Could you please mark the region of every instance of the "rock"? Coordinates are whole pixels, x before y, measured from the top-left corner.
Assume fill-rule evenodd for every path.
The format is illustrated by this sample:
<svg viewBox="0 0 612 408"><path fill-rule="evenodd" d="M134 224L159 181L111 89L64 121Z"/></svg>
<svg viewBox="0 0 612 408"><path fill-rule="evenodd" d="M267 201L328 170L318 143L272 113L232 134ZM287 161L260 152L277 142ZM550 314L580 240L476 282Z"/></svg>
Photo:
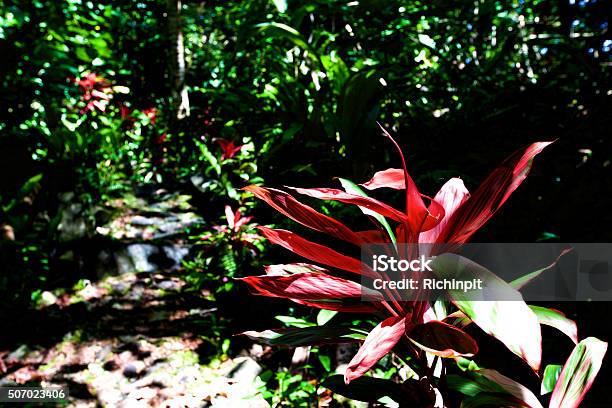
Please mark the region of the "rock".
<svg viewBox="0 0 612 408"><path fill-rule="evenodd" d="M189 252L189 248L185 246L175 245L170 246L163 246L163 250L167 258L173 262L173 267L178 267L181 265L182 261L187 255Z"/></svg>
<svg viewBox="0 0 612 408"><path fill-rule="evenodd" d="M310 355L310 351L311 347L309 346L304 346L302 347L296 347L293 354L292 358L291 363L294 366L298 366L304 364L308 361Z"/></svg>
<svg viewBox="0 0 612 408"><path fill-rule="evenodd" d="M141 226L152 226L160 224L163 220L161 218L157 217L146 217L138 215L135 215L129 220L131 224Z"/></svg>
<svg viewBox="0 0 612 408"><path fill-rule="evenodd" d="M118 272L121 274L133 272L153 272L157 267L149 262L149 257L160 250L156 246L149 244L132 244L114 254Z"/></svg>
<svg viewBox="0 0 612 408"><path fill-rule="evenodd" d="M132 378L136 377L141 374L145 370L146 366L144 362L140 361L136 361L129 363L124 367L123 374L125 377Z"/></svg>
<svg viewBox="0 0 612 408"><path fill-rule="evenodd" d="M171 291L176 291L180 289L180 284L177 282L170 280L166 280L159 282L155 285L160 289L168 291L173 290Z"/></svg>
<svg viewBox="0 0 612 408"><path fill-rule="evenodd" d="M236 364L229 373L228 377L238 382L245 382L251 384L257 377L262 371L262 367L251 357L239 357L234 360Z"/></svg>
<svg viewBox="0 0 612 408"><path fill-rule="evenodd" d="M78 203L65 204L60 208L61 218L57 228L59 232L59 240L63 242L72 241L86 236L88 232L88 226L83 215L84 209L82 204Z"/></svg>

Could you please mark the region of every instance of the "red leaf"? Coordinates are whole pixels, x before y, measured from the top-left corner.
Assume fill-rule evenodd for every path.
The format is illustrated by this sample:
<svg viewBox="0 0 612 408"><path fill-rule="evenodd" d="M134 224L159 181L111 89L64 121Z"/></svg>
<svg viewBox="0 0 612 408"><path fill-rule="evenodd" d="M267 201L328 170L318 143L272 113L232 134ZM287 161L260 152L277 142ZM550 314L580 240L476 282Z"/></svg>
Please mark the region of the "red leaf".
<svg viewBox="0 0 612 408"><path fill-rule="evenodd" d="M379 276L359 260L339 253L327 247L307 240L287 230L271 229L260 225L259 229L265 237L273 243L281 246L295 253L312 261L318 262L327 266L359 274L365 274L368 276L377 277Z"/></svg>
<svg viewBox="0 0 612 408"><path fill-rule="evenodd" d="M384 233L380 230L369 230L365 231L359 231L355 233L362 239L364 243L390 243L390 241L387 234Z"/></svg>
<svg viewBox="0 0 612 408"><path fill-rule="evenodd" d="M408 330L408 336L411 341L420 348L433 354L445 358L462 356L466 357L470 357L474 355L478 352L478 347L476 341L470 336L458 328L448 324L438 321L430 321L423 324L419 324Z"/></svg>
<svg viewBox="0 0 612 408"><path fill-rule="evenodd" d="M402 212L397 210L390 206L371 197L361 196L348 193L341 190L330 188L313 188L309 189L288 187L301 194L306 195L323 200L334 200L367 208L383 216L388 217L399 222L408 222L408 217Z"/></svg>
<svg viewBox="0 0 612 408"><path fill-rule="evenodd" d="M370 296L381 298L379 293L363 287L358 283L348 280L321 273L299 273L286 276L274 275L252 276L239 278L250 286L252 293L265 296L310 300L355 298L360 299L362 295Z"/></svg>
<svg viewBox="0 0 612 408"><path fill-rule="evenodd" d="M345 373L345 383L348 384L352 380L361 376L366 372L384 356L393 349L393 348L404 334L406 329L406 317L402 316L391 317L378 324L368 335L357 353L349 363Z"/></svg>
<svg viewBox="0 0 612 408"><path fill-rule="evenodd" d="M250 192L267 203L278 211L295 221L310 228L330 235L354 244L360 245L361 241L357 235L342 223L332 218L318 212L312 208L297 201L294 197L287 193L279 190L272 189L268 189L254 185L250 185L243 189Z"/></svg>
<svg viewBox="0 0 612 408"><path fill-rule="evenodd" d="M346 299L339 301L317 301L294 299L289 299L297 303L306 306L321 309L343 312L360 313L373 313L381 311L378 307L379 303L373 302L362 302L360 298L358 302L353 302L354 299Z"/></svg>
<svg viewBox="0 0 612 408"><path fill-rule="evenodd" d="M525 150L519 150L510 156L486 178L470 198L457 209L449 219L437 238L438 243L464 243L481 227L486 223L525 179L530 169L533 158L552 142L539 142L531 145Z"/></svg>
<svg viewBox="0 0 612 408"><path fill-rule="evenodd" d="M364 187L369 190L372 190L385 187L394 189L401 190L405 189L405 180L404 173L402 169L391 168L389 169L377 172L374 175L369 181L361 184Z"/></svg>
<svg viewBox="0 0 612 408"><path fill-rule="evenodd" d="M232 140L228 140L221 138L216 138L215 140L221 149L222 151L222 155L221 159L224 160L231 158L243 148L243 145L235 145L235 142Z"/></svg>

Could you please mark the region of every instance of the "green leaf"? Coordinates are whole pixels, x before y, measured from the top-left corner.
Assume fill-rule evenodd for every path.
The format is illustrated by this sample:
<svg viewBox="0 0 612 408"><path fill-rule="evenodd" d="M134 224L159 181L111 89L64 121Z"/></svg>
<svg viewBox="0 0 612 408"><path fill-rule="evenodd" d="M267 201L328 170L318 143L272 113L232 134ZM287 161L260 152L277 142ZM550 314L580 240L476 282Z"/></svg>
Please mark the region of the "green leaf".
<svg viewBox="0 0 612 408"><path fill-rule="evenodd" d="M259 28L259 32L264 34L269 38L282 38L290 40L295 45L307 51L317 63L320 63L320 59L314 49L310 46L305 38L294 28L282 23L271 22L258 24L254 27Z"/></svg>
<svg viewBox="0 0 612 408"><path fill-rule="evenodd" d="M357 342L364 339L365 335L356 329L347 327L336 327L332 328L322 327L306 327L302 328L273 329L260 332L254 331L248 331L240 334L246 336L256 341L269 345L282 345L294 347L312 345L335 344Z"/></svg>
<svg viewBox="0 0 612 408"><path fill-rule="evenodd" d="M530 305L530 308L536 315L540 324L551 326L559 330L565 334L576 344L578 343L577 325L573 320L569 319L561 312L556 310L538 306Z"/></svg>
<svg viewBox="0 0 612 408"><path fill-rule="evenodd" d="M452 254L443 254L434 259L432 266L435 275L440 278L458 281L481 279L486 291L470 292L465 292L461 290L451 290L447 291L450 300L468 317L482 329L505 344L511 351L525 360L536 372L539 368L541 361L541 331L539 322L535 314L523 300L521 295L507 283L487 269L480 265L463 257Z"/></svg>
<svg viewBox="0 0 612 408"><path fill-rule="evenodd" d="M481 375L476 373L469 373L467 376L451 374L446 377L446 380L448 388L469 396L474 396L481 393L494 392L498 393L504 391L500 386Z"/></svg>
<svg viewBox="0 0 612 408"><path fill-rule="evenodd" d="M322 354L318 354L318 357L319 361L327 373L328 372L331 370L331 360L329 356Z"/></svg>
<svg viewBox="0 0 612 408"><path fill-rule="evenodd" d="M510 284L514 289L519 290L541 275L543 273L555 267L560 258L573 250L569 248L562 251L560 255L549 265L545 267L535 271L527 274L512 281Z"/></svg>
<svg viewBox="0 0 612 408"><path fill-rule="evenodd" d="M91 59L87 53L86 49L81 47L77 48L76 47L75 54L81 61L89 63L91 60Z"/></svg>
<svg viewBox="0 0 612 408"><path fill-rule="evenodd" d="M324 325L335 316L338 312L336 311L322 309L318 312L317 317L317 323L320 327Z"/></svg>
<svg viewBox="0 0 612 408"><path fill-rule="evenodd" d="M507 408L532 408L508 394L486 393L481 393L463 400L460 407L463 408L498 408L502 407Z"/></svg>
<svg viewBox="0 0 612 408"><path fill-rule="evenodd" d="M290 316L279 315L274 318L284 323L289 326L294 327L302 328L307 327L311 327L316 326L316 324L301 318L297 318Z"/></svg>
<svg viewBox="0 0 612 408"><path fill-rule="evenodd" d="M531 408L543 408L539 400L528 388L504 375L495 370L489 369L483 369L477 372L495 383L522 403Z"/></svg>
<svg viewBox="0 0 612 408"><path fill-rule="evenodd" d="M463 371L476 371L480 370L480 367L472 360L462 357L460 357L456 359L457 366Z"/></svg>
<svg viewBox="0 0 612 408"><path fill-rule="evenodd" d="M203 143L199 141L195 141L195 142L198 146L202 155L210 164L212 168L213 168L217 175L221 175L221 167L216 158L210 151L207 146Z"/></svg>
<svg viewBox="0 0 612 408"><path fill-rule="evenodd" d="M387 221L385 217L367 208L359 206L360 210L365 214L373 217L384 227L388 234L394 244L396 243L396 238L394 234L393 230L390 225ZM348 193L365 197L369 196L357 185L348 179L338 178L344 190Z"/></svg>
<svg viewBox="0 0 612 408"><path fill-rule="evenodd" d="M364 376L354 379L347 385L345 383L343 375L333 375L323 382L322 386L336 393L351 399L367 402L377 402L380 398L388 397L398 402L403 401L408 396L402 395L401 385L389 380Z"/></svg>
<svg viewBox="0 0 612 408"><path fill-rule="evenodd" d="M19 190L19 195L20 197L24 197L34 190L34 188L36 188L40 182L44 174L40 173L33 176L25 182Z"/></svg>
<svg viewBox="0 0 612 408"><path fill-rule="evenodd" d="M344 85L350 76L350 72L348 68L344 62L336 52L332 51L329 55L325 55L321 56L321 61L324 68L328 76L331 80L333 85L334 91L338 94L340 94Z"/></svg>
<svg viewBox="0 0 612 408"><path fill-rule="evenodd" d="M407 332L408 338L418 347L434 355L446 358L455 358L461 356L474 356L478 351L478 347L474 339L460 329L449 324L438 321L429 321L429 322L416 325Z"/></svg>
<svg viewBox="0 0 612 408"><path fill-rule="evenodd" d="M607 350L607 343L593 337L589 337L577 344L569 357L562 370L552 393L549 408L577 408L592 385L601 367L603 359Z"/></svg>
<svg viewBox="0 0 612 408"><path fill-rule="evenodd" d="M10 211L25 197L29 194L39 185L41 180L44 174L40 173L33 176L24 183L20 188L18 193L16 197L9 201L7 205L1 208L3 211L8 213Z"/></svg>
<svg viewBox="0 0 612 408"><path fill-rule="evenodd" d="M285 13L285 12L287 9L287 1L285 0L273 0L273 2L276 7L280 13Z"/></svg>
<svg viewBox="0 0 612 408"><path fill-rule="evenodd" d="M543 395L547 394L553 391L563 367L560 365L547 365L544 371L542 379L540 394Z"/></svg>

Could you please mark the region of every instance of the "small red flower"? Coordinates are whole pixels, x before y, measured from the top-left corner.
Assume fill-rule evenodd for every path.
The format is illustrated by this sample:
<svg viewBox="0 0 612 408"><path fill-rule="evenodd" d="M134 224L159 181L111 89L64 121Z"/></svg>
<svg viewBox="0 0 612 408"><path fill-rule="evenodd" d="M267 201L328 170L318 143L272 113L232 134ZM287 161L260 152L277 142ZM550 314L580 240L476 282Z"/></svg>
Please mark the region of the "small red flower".
<svg viewBox="0 0 612 408"><path fill-rule="evenodd" d="M156 138L155 143L159 145L165 142L167 138L167 134L165 131L164 133L160 135Z"/></svg>
<svg viewBox="0 0 612 408"><path fill-rule="evenodd" d="M158 109L155 107L151 107L144 109L142 112L149 118L151 125L154 125L155 124L158 112Z"/></svg>
<svg viewBox="0 0 612 408"><path fill-rule="evenodd" d="M131 110L127 105L123 104L122 104L120 108L121 118L124 120L128 118L131 112Z"/></svg>

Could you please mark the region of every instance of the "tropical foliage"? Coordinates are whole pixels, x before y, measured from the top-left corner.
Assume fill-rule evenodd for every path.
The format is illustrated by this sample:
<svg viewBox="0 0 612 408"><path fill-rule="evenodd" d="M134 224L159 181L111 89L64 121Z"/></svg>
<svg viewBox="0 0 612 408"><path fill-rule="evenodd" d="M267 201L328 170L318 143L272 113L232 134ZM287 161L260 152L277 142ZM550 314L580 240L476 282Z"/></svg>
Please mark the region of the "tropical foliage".
<svg viewBox="0 0 612 408"><path fill-rule="evenodd" d="M28 344L50 357L49 344L92 335L124 342L108 319L133 315L118 312L131 294L112 275L137 280L136 299L146 298L141 286L163 296L180 286L177 298L157 302L147 323L158 336L157 321L171 327L183 315L198 323L168 336L202 340L201 365L221 364L248 353L261 365L254 382L258 396L274 406L351 406L356 399L378 404L525 406L570 407L609 401L604 384L611 374L604 358L610 328L600 323L610 316L607 304L473 303L448 292L446 301L404 300L392 291L381 293L369 286L375 274L364 268L358 254L363 243L457 245L469 242L606 242L611 216L610 71L609 7L603 0L547 2L537 0L440 2L381 0L234 1L158 0L1 0L0 5L0 174L0 385L7 378L38 386L51 362L32 364L19 351ZM466 263L468 274L493 282L520 299L522 287L552 268L545 267L508 284L480 265ZM454 275L453 261L443 257L436 262L438 276ZM291 184L320 187L334 178L338 188L266 188ZM163 319L158 308L179 303L188 302ZM508 200L525 179L537 154L538 171ZM168 273L180 281L154 286ZM378 123L395 136L383 142ZM101 292L119 304L112 306L96 298ZM24 328L24 316L42 323ZM526 146L495 166L496 162L520 146ZM307 227L302 233L293 232L294 223ZM265 297L248 297L247 287ZM128 322L129 335L141 325ZM363 292L376 301L363 302Z"/></svg>

